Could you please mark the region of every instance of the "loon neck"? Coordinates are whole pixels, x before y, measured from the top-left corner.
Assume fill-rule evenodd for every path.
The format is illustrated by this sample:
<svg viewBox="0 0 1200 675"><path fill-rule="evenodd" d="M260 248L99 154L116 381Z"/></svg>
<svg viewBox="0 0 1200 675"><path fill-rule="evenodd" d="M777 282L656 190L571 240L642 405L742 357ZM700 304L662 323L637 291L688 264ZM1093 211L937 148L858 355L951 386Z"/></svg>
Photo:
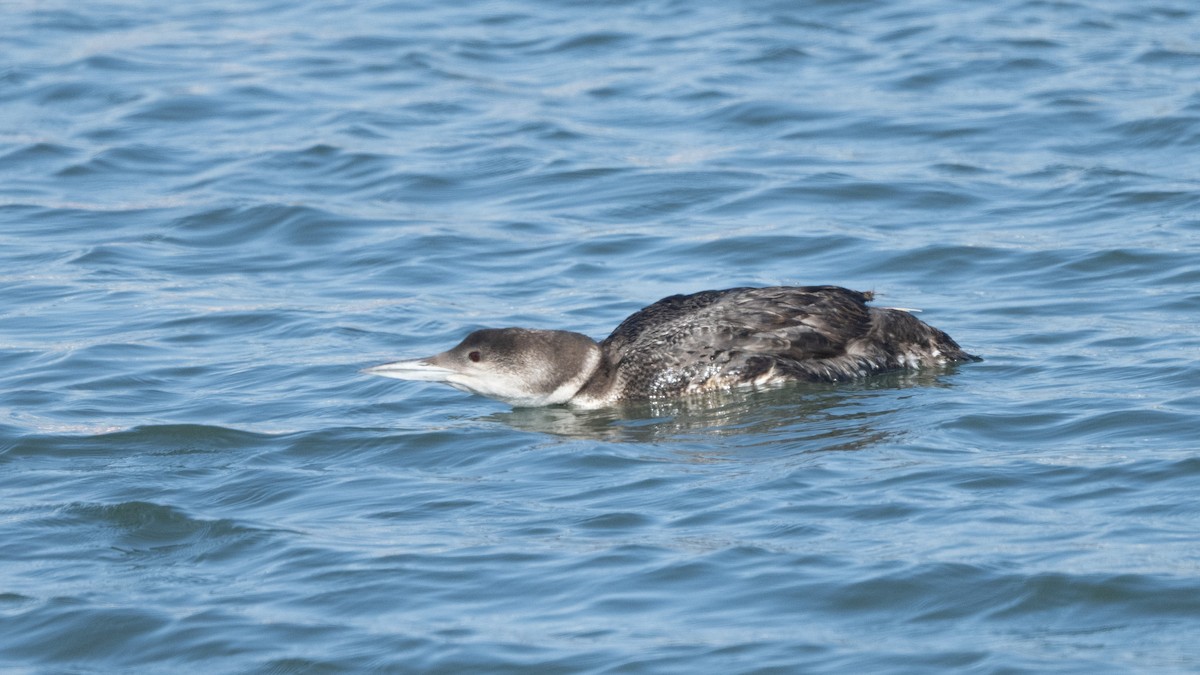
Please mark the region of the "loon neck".
<svg viewBox="0 0 1200 675"><path fill-rule="evenodd" d="M590 364L587 369L587 374L582 384L569 399L569 403L574 406L586 408L601 407L615 402L620 395L614 362L599 344L594 352L594 358L589 357Z"/></svg>
<svg viewBox="0 0 1200 675"><path fill-rule="evenodd" d="M579 335L586 339L588 343L585 350L577 364L578 368L562 379L559 385L551 391L541 396L534 405L552 405L571 402L584 390L591 384L597 372L601 370L601 366L606 360L600 347L588 337ZM553 369L566 376L564 372L568 364L564 363ZM562 334L572 334L567 331L562 331Z"/></svg>

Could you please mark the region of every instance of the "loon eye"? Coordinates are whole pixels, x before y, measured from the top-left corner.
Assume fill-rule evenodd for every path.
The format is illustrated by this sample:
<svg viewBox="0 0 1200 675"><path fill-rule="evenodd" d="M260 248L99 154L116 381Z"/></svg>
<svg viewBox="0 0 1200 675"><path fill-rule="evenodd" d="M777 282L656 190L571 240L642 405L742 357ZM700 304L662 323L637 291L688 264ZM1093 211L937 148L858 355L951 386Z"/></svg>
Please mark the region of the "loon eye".
<svg viewBox="0 0 1200 675"><path fill-rule="evenodd" d="M468 359L473 362L479 362L481 359L481 354L477 349L468 353Z"/></svg>

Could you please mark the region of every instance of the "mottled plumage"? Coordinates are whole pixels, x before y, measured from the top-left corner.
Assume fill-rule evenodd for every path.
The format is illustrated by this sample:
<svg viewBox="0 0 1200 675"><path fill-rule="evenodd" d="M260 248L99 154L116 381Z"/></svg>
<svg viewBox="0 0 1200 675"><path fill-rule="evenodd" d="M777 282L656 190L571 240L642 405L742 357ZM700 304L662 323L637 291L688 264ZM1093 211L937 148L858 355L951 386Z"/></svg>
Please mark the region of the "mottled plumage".
<svg viewBox="0 0 1200 675"><path fill-rule="evenodd" d="M599 345L580 333L509 328L475 331L456 347L433 357L387 364L367 371L396 378L445 381L454 386L519 405L545 405L559 403L596 407L623 401L672 397L698 392L787 381L838 381L884 371L977 359L960 348L947 334L918 320L905 310L867 307L873 295L833 286L736 288L667 297L629 316Z"/></svg>

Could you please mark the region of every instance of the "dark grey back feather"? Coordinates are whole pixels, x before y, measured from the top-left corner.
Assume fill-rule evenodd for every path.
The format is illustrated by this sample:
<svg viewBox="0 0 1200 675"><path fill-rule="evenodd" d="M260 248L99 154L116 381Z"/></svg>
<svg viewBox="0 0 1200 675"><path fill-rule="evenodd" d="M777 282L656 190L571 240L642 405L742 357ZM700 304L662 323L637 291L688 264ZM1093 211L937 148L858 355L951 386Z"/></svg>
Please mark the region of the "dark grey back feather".
<svg viewBox="0 0 1200 675"><path fill-rule="evenodd" d="M626 318L601 345L616 385L625 397L664 397L751 382L791 379L831 381L905 366L974 359L944 333L899 310L868 308L872 294L831 286L738 288L667 297Z"/></svg>

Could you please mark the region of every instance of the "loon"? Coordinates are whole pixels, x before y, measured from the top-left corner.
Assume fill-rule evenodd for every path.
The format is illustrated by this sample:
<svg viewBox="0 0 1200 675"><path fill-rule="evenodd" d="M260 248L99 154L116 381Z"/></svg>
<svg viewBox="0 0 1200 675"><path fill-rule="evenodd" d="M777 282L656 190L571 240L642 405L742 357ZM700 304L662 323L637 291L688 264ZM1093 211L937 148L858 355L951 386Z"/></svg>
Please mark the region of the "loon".
<svg viewBox="0 0 1200 675"><path fill-rule="evenodd" d="M874 294L833 286L729 288L666 297L629 316L600 344L578 332L519 328L482 329L472 332L454 348L430 357L392 362L366 369L366 373L404 380L435 381L521 407L567 404L587 409L632 401L669 398L702 392L791 381L834 382L890 370L980 360L965 351L946 333L925 323L903 309L867 307Z"/></svg>

